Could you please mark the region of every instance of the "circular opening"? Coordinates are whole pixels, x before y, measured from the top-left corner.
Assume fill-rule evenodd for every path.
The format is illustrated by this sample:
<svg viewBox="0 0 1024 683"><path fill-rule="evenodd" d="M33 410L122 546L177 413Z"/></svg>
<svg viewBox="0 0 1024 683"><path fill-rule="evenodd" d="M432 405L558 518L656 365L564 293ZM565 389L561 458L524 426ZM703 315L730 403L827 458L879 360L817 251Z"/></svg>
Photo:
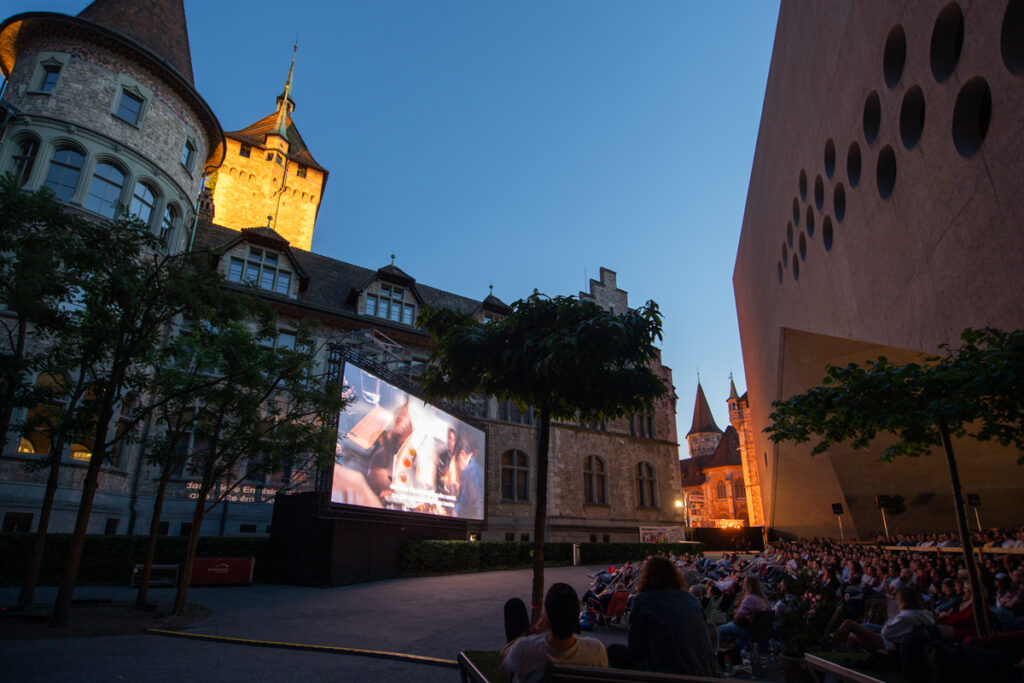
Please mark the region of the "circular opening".
<svg viewBox="0 0 1024 683"><path fill-rule="evenodd" d="M787 245L783 242L781 249L782 258L782 262L784 265L788 265L788 252Z"/></svg>
<svg viewBox="0 0 1024 683"><path fill-rule="evenodd" d="M935 22L931 38L930 51L930 62L933 75L937 82L941 83L946 81L952 74L956 67L961 54L964 36L964 20L962 12L957 3L951 2L941 10Z"/></svg>
<svg viewBox="0 0 1024 683"><path fill-rule="evenodd" d="M856 187L859 182L861 171L861 155L858 143L852 142L848 150L847 159L847 171L848 179L852 187Z"/></svg>
<svg viewBox="0 0 1024 683"><path fill-rule="evenodd" d="M781 262L777 262L777 275L779 283L782 284L783 280L783 266Z"/></svg>
<svg viewBox="0 0 1024 683"><path fill-rule="evenodd" d="M1024 0L1009 0L1003 20L1001 35L1001 50L1004 63L1009 70L1014 73L1024 73Z"/></svg>
<svg viewBox="0 0 1024 683"><path fill-rule="evenodd" d="M826 251L830 251L833 243L833 224L830 217L826 216L823 221L822 228L822 238L824 247Z"/></svg>
<svg viewBox="0 0 1024 683"><path fill-rule="evenodd" d="M793 243L793 224L788 222L787 227L787 234L786 238L789 246L792 247Z"/></svg>
<svg viewBox="0 0 1024 683"><path fill-rule="evenodd" d="M799 225L799 204L798 200L794 197L793 204L793 225Z"/></svg>
<svg viewBox="0 0 1024 683"><path fill-rule="evenodd" d="M813 237L815 227L814 222L814 215L811 207L808 207L806 214L806 223L805 227L807 232L808 237ZM803 238L801 234L801 242Z"/></svg>
<svg viewBox="0 0 1024 683"><path fill-rule="evenodd" d="M900 131L902 142L906 149L913 149L919 141L922 135L925 118L925 104L923 92L919 86L913 86L905 93L900 112Z"/></svg>
<svg viewBox="0 0 1024 683"><path fill-rule="evenodd" d="M806 241L805 237L802 232L799 238L799 249L800 259L805 261L806 255Z"/></svg>
<svg viewBox="0 0 1024 683"><path fill-rule="evenodd" d="M845 215L845 191L844 187L841 183L836 186L834 193L834 197L833 208L836 220L841 222Z"/></svg>
<svg viewBox="0 0 1024 683"><path fill-rule="evenodd" d="M896 25L889 32L884 48L883 67L885 82L890 89L897 85L903 73L906 56L906 37L902 25Z"/></svg>
<svg viewBox="0 0 1024 683"><path fill-rule="evenodd" d="M795 281L799 279L799 261L793 258L792 265L793 278Z"/></svg>
<svg viewBox="0 0 1024 683"><path fill-rule="evenodd" d="M982 77L976 77L969 80L961 89L957 97L953 115L952 132L955 146L962 156L969 157L978 151L986 136L989 127L992 106L991 95L987 82Z"/></svg>
<svg viewBox="0 0 1024 683"><path fill-rule="evenodd" d="M882 148L879 154L876 173L876 177L879 194L884 199L889 197L892 193L895 185L897 170L895 154L891 146L887 145Z"/></svg>
<svg viewBox="0 0 1024 683"><path fill-rule="evenodd" d="M816 177L814 189L814 201L816 206L819 210L822 208L824 200L824 188L821 176L820 175Z"/></svg>
<svg viewBox="0 0 1024 683"><path fill-rule="evenodd" d="M832 178L835 168L835 159L836 157L834 141L830 138L825 142L824 158L825 170L827 178Z"/></svg>
<svg viewBox="0 0 1024 683"><path fill-rule="evenodd" d="M867 96L864 107L863 119L863 123L865 139L868 144L872 144L877 138L879 133L881 120L881 113L880 100L877 92L871 91Z"/></svg>
<svg viewBox="0 0 1024 683"><path fill-rule="evenodd" d="M807 193L807 176L805 171L801 169L799 176L799 191L801 200L805 200Z"/></svg>

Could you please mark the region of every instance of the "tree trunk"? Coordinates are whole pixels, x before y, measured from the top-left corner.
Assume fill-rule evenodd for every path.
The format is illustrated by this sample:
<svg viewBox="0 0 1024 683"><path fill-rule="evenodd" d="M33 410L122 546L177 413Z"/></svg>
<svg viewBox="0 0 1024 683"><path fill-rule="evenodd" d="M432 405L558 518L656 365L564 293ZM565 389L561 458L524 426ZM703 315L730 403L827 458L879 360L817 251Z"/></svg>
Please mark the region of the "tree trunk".
<svg viewBox="0 0 1024 683"><path fill-rule="evenodd" d="M548 457L550 434L550 409L541 408L539 428L537 456L537 476L534 525L534 564L533 571L531 623L536 624L542 615L544 591L544 551L546 531L548 475Z"/></svg>
<svg viewBox="0 0 1024 683"><path fill-rule="evenodd" d="M201 525L204 517L205 501L208 495L207 489L203 488L199 492L192 518L192 526L188 541L185 559L181 569L172 615L183 615L187 602L188 587L191 579L192 567L196 555Z"/></svg>
<svg viewBox="0 0 1024 683"><path fill-rule="evenodd" d="M34 601L34 593L41 568L49 520L51 515L56 492L59 485L59 473L61 465L61 456L64 445L63 440L59 439L51 444L49 457L50 461L48 476L37 529L33 544L32 554L29 560L25 578L19 596L17 604L21 607L31 607Z"/></svg>
<svg viewBox="0 0 1024 683"><path fill-rule="evenodd" d="M959 475L947 426L945 420L939 419L938 424L943 448L945 452L951 480L958 530L961 537L964 556L972 590L973 612L976 629L979 635L989 635L989 629L987 607L987 602L982 592L982 584L968 529Z"/></svg>
<svg viewBox="0 0 1024 683"><path fill-rule="evenodd" d="M82 495L59 589L53 613L49 622L50 627L62 627L67 625L70 606L81 558L93 502L98 485L99 474L106 454L106 433L113 415L113 402L112 392L108 390L104 396L98 415L93 451L83 485ZM123 371L111 374L112 379L108 386L121 387Z"/></svg>
<svg viewBox="0 0 1024 683"><path fill-rule="evenodd" d="M159 533L159 528L162 506L172 470L170 466L165 466L160 478L153 508L153 513L147 543L147 548L136 603L137 607L144 607L147 603L148 591Z"/></svg>

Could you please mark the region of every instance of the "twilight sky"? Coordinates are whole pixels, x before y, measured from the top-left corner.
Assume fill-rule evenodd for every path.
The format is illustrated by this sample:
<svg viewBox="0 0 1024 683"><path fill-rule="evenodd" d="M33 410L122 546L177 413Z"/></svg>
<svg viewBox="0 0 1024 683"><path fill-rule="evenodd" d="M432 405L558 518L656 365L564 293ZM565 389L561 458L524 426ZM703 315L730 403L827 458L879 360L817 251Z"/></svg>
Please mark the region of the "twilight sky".
<svg viewBox="0 0 1024 683"><path fill-rule="evenodd" d="M508 303L538 290L549 295L576 295L603 266L615 271L633 306L654 298L664 313L663 361L674 369L682 456L692 415L698 371L719 427L726 427L729 372L741 393L746 389L731 280L778 12L778 0L699 3L680 0L357 0L286 2L262 0L185 0L196 85L226 130L237 130L272 112L285 80L293 42L299 37L293 91L296 124L318 162L331 171L314 235L313 251L372 269L395 262L420 282L481 300L493 282L495 295ZM32 0L13 4L6 13L41 9L77 15L88 0Z"/></svg>

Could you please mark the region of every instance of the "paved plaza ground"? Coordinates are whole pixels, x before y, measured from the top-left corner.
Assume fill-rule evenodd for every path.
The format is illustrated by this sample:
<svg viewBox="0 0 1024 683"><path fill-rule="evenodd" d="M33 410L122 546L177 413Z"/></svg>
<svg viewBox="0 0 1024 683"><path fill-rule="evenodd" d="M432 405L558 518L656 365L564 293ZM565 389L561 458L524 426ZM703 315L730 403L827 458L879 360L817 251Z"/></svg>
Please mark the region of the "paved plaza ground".
<svg viewBox="0 0 1024 683"><path fill-rule="evenodd" d="M328 589L270 585L190 589L189 602L209 610L210 616L182 629L187 632L214 636L373 650L454 660L459 650L496 650L504 644L502 605L507 598L517 596L529 603L532 575L529 569L448 576L400 579ZM328 681L458 681L457 668L379 657L294 650L145 634L76 638L6 639L0 642L1 679L13 681L277 681L290 679ZM581 593L590 585L589 575L600 567L547 568L546 583L567 582ZM134 600L135 590L124 587L83 587L76 590L75 599L109 598L116 602ZM607 632L599 629L593 633L605 643L626 642L626 627L612 625ZM173 589L152 589L149 600L165 610L173 599ZM4 588L0 590L0 605L14 604L18 589ZM38 592L37 603L52 604L57 590L45 587Z"/></svg>

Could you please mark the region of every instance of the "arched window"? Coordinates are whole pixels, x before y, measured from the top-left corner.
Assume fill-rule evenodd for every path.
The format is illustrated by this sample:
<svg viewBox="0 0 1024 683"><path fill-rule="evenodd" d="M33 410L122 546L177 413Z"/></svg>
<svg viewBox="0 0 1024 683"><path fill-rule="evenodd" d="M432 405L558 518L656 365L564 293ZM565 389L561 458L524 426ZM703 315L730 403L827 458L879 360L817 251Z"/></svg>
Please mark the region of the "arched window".
<svg viewBox="0 0 1024 683"><path fill-rule="evenodd" d="M727 487L725 481L720 481L717 486L716 495L717 493L717 500L726 500L728 496Z"/></svg>
<svg viewBox="0 0 1024 683"><path fill-rule="evenodd" d="M125 174L114 165L106 162L101 162L96 166L85 202L85 208L108 218L115 218L125 178Z"/></svg>
<svg viewBox="0 0 1024 683"><path fill-rule="evenodd" d="M180 213L176 205L172 203L168 203L165 209L161 225L161 237L166 240L177 226L180 218Z"/></svg>
<svg viewBox="0 0 1024 683"><path fill-rule="evenodd" d="M739 478L734 482L733 486L734 494L734 498L739 499L745 498L745 487L743 479Z"/></svg>
<svg viewBox="0 0 1024 683"><path fill-rule="evenodd" d="M588 504L607 504L607 485L606 468L604 460L598 456L592 455L584 458L583 479L584 502Z"/></svg>
<svg viewBox="0 0 1024 683"><path fill-rule="evenodd" d="M529 460L527 455L521 451L514 449L503 453L501 457L501 490L502 500L516 502L529 502Z"/></svg>
<svg viewBox="0 0 1024 683"><path fill-rule="evenodd" d="M637 507L657 507L656 489L657 491L654 469L650 463L645 462L641 462L636 465L635 472L637 492Z"/></svg>
<svg viewBox="0 0 1024 683"><path fill-rule="evenodd" d="M78 183L84 161L84 155L70 147L62 147L57 150L52 158L46 180L44 184L55 193L58 199L68 202L74 194Z"/></svg>
<svg viewBox="0 0 1024 683"><path fill-rule="evenodd" d="M136 184L130 206L129 213L137 218L148 226L150 223L156 201L156 190L146 183L140 182Z"/></svg>
<svg viewBox="0 0 1024 683"><path fill-rule="evenodd" d="M24 187L27 183L33 169L34 163L39 147L39 143L37 139L31 136L27 136L18 141L16 151L13 157L9 170L14 179L17 187Z"/></svg>

